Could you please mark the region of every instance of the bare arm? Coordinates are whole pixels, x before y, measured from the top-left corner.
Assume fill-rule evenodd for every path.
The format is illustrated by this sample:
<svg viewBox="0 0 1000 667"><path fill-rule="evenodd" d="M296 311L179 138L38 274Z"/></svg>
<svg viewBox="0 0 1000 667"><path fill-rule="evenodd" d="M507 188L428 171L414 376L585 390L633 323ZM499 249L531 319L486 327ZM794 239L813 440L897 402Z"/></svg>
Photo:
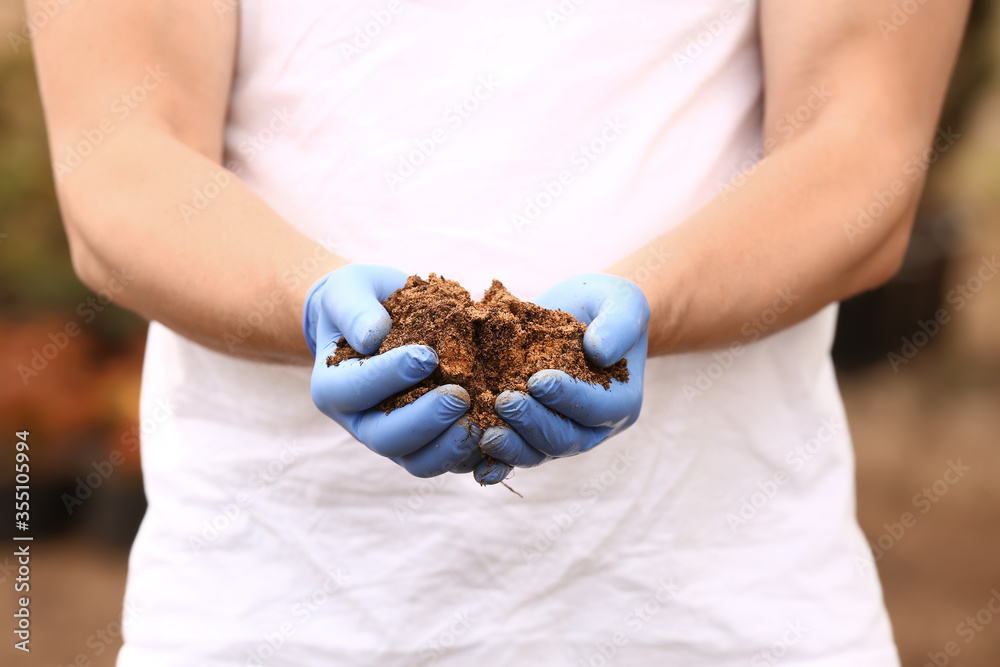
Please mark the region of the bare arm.
<svg viewBox="0 0 1000 667"><path fill-rule="evenodd" d="M653 310L649 328L649 354L703 349L736 341L747 342L798 322L829 304L882 284L899 270L924 182L924 172L907 163L931 144L968 11L970 1L928 2L900 26L891 24L892 0L761 0L761 19L765 88L765 157L744 181L729 188L683 223L609 269L609 273L632 278L650 274L641 270L655 249L661 249L671 258L667 265L640 282ZM805 107L810 111L806 124L786 120ZM869 209L878 215L859 221L859 211ZM765 312L771 324L760 321Z"/></svg>
<svg viewBox="0 0 1000 667"><path fill-rule="evenodd" d="M117 291L116 302L207 346L242 356L298 363L312 361L300 328L303 299L313 280L345 263L286 223L234 175L220 167L224 126L234 65L238 10L218 13L212 3L201 0L149 0L142 2L92 1L67 4L33 39L59 198L75 270L82 281L91 289ZM195 190L216 195L192 217ZM267 300L275 310L247 328L250 314L268 311ZM29 13L40 8L40 0L27 0Z"/></svg>

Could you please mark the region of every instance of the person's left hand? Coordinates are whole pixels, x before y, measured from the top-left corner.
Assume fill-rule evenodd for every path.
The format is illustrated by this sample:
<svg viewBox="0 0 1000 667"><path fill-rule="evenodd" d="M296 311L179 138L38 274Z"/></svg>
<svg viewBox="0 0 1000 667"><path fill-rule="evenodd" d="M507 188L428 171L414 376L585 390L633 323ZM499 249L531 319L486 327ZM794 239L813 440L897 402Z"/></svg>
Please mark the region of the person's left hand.
<svg viewBox="0 0 1000 667"><path fill-rule="evenodd" d="M612 379L610 389L578 380L559 370L541 370L528 380L528 393L507 391L497 397L495 411L509 426L488 428L480 441L480 448L489 458L479 463L473 473L480 484L495 484L503 480L512 467L533 467L550 459L570 456L585 452L632 425L638 417L641 407L644 370L647 353L647 327L651 309L640 288L629 280L606 274L581 274L564 280L536 297L533 302L546 308L566 311L587 325L583 343L586 358L599 367L607 367L623 358L627 359L629 378L625 384Z"/></svg>

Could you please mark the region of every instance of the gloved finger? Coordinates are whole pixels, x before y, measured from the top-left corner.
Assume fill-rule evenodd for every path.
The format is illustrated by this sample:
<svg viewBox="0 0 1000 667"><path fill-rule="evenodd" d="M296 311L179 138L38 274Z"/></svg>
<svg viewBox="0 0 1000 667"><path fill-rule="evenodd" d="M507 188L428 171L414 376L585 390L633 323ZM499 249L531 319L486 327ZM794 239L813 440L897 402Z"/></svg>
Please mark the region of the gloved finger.
<svg viewBox="0 0 1000 667"><path fill-rule="evenodd" d="M402 457L415 452L429 443L453 424L470 406L469 395L465 389L457 385L444 385L426 393L411 404L395 409L388 413L376 408L360 413L353 417L352 432L358 440L377 453L388 458Z"/></svg>
<svg viewBox="0 0 1000 667"><path fill-rule="evenodd" d="M634 284L623 280L615 285L600 303L597 314L589 324L585 333L583 343L585 352L591 361L602 368L611 365L622 358L637 345L646 332L650 314L649 306L641 290Z"/></svg>
<svg viewBox="0 0 1000 667"><path fill-rule="evenodd" d="M511 471L512 469L508 464L488 458L484 458L476 467L473 474L476 481L483 486L497 484L503 481Z"/></svg>
<svg viewBox="0 0 1000 667"><path fill-rule="evenodd" d="M462 417L450 426L436 438L413 453L392 459L411 474L423 478L437 476L453 470L467 460L470 454L478 454L478 443L483 431L480 428L468 422L467 418Z"/></svg>
<svg viewBox="0 0 1000 667"><path fill-rule="evenodd" d="M472 450L464 461L451 470L452 473L463 474L473 472L483 459L481 452Z"/></svg>
<svg viewBox="0 0 1000 667"><path fill-rule="evenodd" d="M522 437L509 427L490 427L484 434L480 443L480 448L485 455L514 467L531 467L536 466L547 460L548 456L527 444Z"/></svg>
<svg viewBox="0 0 1000 667"><path fill-rule="evenodd" d="M550 456L557 457L567 456L586 451L602 441L610 429L585 427L553 412L529 395L522 392L504 392L497 398L495 408L500 417L505 421L532 447Z"/></svg>
<svg viewBox="0 0 1000 667"><path fill-rule="evenodd" d="M603 426L614 428L631 417L641 399L638 393L630 386L633 381L637 380L641 389L642 377L631 373L628 384L613 380L610 388L580 380L558 370L549 369L537 372L530 377L527 384L530 395L547 407L584 426L595 427Z"/></svg>
<svg viewBox="0 0 1000 667"><path fill-rule="evenodd" d="M432 348L422 345L405 345L367 359L347 359L334 366L326 367L326 356L317 355L314 364L312 387L313 400L321 410L345 413L356 412L370 408L388 397L421 381L432 373L438 362L437 356Z"/></svg>
<svg viewBox="0 0 1000 667"><path fill-rule="evenodd" d="M470 423L470 425L478 435L479 439L470 450L463 461L454 467L450 472L462 474L472 472L483 459L483 455L479 444L481 440L483 433L482 429L478 426ZM458 423L468 422L468 416L463 416Z"/></svg>
<svg viewBox="0 0 1000 667"><path fill-rule="evenodd" d="M389 267L361 265L348 265L335 272L323 292L325 311L330 314L333 324L344 336L353 349L363 354L375 354L391 328L391 320L381 302L398 289L405 285L407 275L403 272Z"/></svg>

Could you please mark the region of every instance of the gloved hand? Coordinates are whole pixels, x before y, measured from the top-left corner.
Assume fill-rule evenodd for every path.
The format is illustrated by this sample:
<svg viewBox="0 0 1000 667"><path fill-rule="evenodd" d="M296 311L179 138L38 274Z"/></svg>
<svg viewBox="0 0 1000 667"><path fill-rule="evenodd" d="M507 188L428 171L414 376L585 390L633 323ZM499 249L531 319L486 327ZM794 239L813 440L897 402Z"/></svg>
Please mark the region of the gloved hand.
<svg viewBox="0 0 1000 667"><path fill-rule="evenodd" d="M445 385L428 392L412 403L386 414L374 406L390 396L423 380L434 370L438 362L436 351L424 345L406 345L364 360L352 359L327 367L326 358L335 353L338 340L343 336L355 350L364 354L375 354L391 328L390 317L381 304L392 292L404 286L407 276L401 271L384 266L346 265L316 281L306 296L303 315L303 329L310 351L316 356L311 381L311 395L316 406L371 450L394 461L416 477L432 477L449 471L469 472L483 459L477 445L483 431L463 417L470 404L469 394L459 385Z"/></svg>
<svg viewBox="0 0 1000 667"><path fill-rule="evenodd" d="M496 398L495 410L509 426L487 428L480 443L482 451L498 463L491 464L487 458L475 468L475 479L483 484L499 483L510 470L500 462L517 467L533 467L550 459L575 455L589 450L632 425L638 417L641 408L644 371L647 353L647 328L651 310L642 291L632 281L606 274L581 274L566 279L539 295L533 302L546 308L565 310L587 325L583 343L586 357L597 366L607 367L623 357L627 359L629 378L625 384L613 379L609 389L575 379L559 370L542 370L528 378L528 393L507 391Z"/></svg>

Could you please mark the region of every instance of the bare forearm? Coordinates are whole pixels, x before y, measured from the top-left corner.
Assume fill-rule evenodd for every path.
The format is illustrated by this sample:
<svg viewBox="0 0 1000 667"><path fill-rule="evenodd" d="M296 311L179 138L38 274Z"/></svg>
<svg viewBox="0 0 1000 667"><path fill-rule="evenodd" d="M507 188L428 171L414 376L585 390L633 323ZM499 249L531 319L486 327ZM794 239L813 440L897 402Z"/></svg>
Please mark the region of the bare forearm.
<svg viewBox="0 0 1000 667"><path fill-rule="evenodd" d="M77 273L90 288L113 295L116 302L207 346L235 355L286 362L308 361L310 357L301 329L302 301L313 280L343 262L290 226L237 178L220 166L238 36L237 12L218 13L211 4L195 0L148 0L138 3L92 0L58 12L32 40L64 223ZM29 14L44 11L41 0L28 0ZM76 160L66 158L73 148L82 147Z"/></svg>
<svg viewBox="0 0 1000 667"><path fill-rule="evenodd" d="M649 354L703 349L735 342L749 342L801 321L830 303L882 284L899 270L927 169L920 157L934 139L938 151L947 149L953 137L935 137L935 127L960 42L969 2L928 3L899 30L887 33L881 28L894 6L891 0L858 0L847 3L811 3L798 0L762 0L760 20L764 69L764 160L689 219L608 270L640 283L653 309L649 333ZM790 126L786 119L804 117L809 120Z"/></svg>
<svg viewBox="0 0 1000 667"><path fill-rule="evenodd" d="M650 354L704 349L739 341L746 343L800 321L830 303L879 284L896 272L923 180L910 181L872 225L856 234L859 209L868 209L878 191L892 192L892 183L900 179L906 153L901 147L864 152L844 147L874 145L859 127L817 127L763 160L741 186L727 189L688 220L608 270L639 283L651 304ZM667 262L652 261L666 255Z"/></svg>
<svg viewBox="0 0 1000 667"><path fill-rule="evenodd" d="M125 281L114 301L209 347L240 356L288 362L306 362L311 359L301 331L302 302L309 287L319 277L343 264L343 260L294 229L231 172L165 133L135 126L126 128L71 172L60 175L59 194L78 274L92 289L112 291Z"/></svg>

